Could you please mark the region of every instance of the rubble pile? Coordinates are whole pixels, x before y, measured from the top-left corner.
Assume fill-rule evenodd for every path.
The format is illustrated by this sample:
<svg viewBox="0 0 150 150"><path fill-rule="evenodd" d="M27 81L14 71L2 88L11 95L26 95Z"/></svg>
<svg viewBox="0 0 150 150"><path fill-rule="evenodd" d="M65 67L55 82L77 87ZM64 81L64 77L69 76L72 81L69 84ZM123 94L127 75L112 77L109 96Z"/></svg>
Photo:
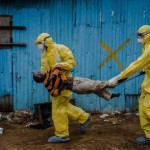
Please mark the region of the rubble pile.
<svg viewBox="0 0 150 150"><path fill-rule="evenodd" d="M99 116L101 120L105 121L106 122L110 122L114 125L120 124L120 123L124 121L124 118L118 116L124 116L122 115L127 116L129 116L134 115L132 116L136 116L140 115L136 112L137 113L126 112L128 113L122 113L118 111L115 111L109 114L106 113L102 114Z"/></svg>
<svg viewBox="0 0 150 150"><path fill-rule="evenodd" d="M0 121L6 121L10 123L24 124L22 123L29 121L30 121L34 119L35 119L34 115L31 111L27 110L16 110L15 112L3 113L5 112L0 112Z"/></svg>

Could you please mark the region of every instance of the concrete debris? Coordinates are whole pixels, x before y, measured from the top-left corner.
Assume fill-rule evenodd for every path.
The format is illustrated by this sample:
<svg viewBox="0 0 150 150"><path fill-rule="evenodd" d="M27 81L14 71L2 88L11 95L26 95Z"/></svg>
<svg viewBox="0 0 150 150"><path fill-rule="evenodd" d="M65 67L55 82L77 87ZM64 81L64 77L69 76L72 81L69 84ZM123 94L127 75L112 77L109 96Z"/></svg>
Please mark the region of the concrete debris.
<svg viewBox="0 0 150 150"><path fill-rule="evenodd" d="M15 116L11 122L13 123L20 124L20 125L23 124L23 123L25 119L24 119L20 117Z"/></svg>
<svg viewBox="0 0 150 150"><path fill-rule="evenodd" d="M53 125L49 122L42 124L38 122L39 123L34 123L36 122L32 123L28 123L26 126L26 128L30 128L39 129L44 129L48 128L52 126Z"/></svg>
<svg viewBox="0 0 150 150"><path fill-rule="evenodd" d="M103 119L109 116L108 114L103 114L99 117Z"/></svg>
<svg viewBox="0 0 150 150"><path fill-rule="evenodd" d="M133 114L129 112L124 114L124 115L128 116Z"/></svg>
<svg viewBox="0 0 150 150"><path fill-rule="evenodd" d="M114 111L113 113L112 111L112 115L120 115L122 113L118 111Z"/></svg>
<svg viewBox="0 0 150 150"><path fill-rule="evenodd" d="M5 112L0 112L0 121L4 121L5 120L12 123L22 124L24 121L29 121L34 119L33 114L31 111L25 110L16 110L15 112L3 113Z"/></svg>
<svg viewBox="0 0 150 150"><path fill-rule="evenodd" d="M31 122L27 123L25 127L28 128L30 128L31 125L33 125L33 123L29 123Z"/></svg>
<svg viewBox="0 0 150 150"><path fill-rule="evenodd" d="M109 121L112 122L113 126L114 125L120 124L118 123L121 121L116 118L109 118Z"/></svg>
<svg viewBox="0 0 150 150"><path fill-rule="evenodd" d="M14 113L13 112L7 113L5 113L1 112L0 115L0 119L1 121L6 120L11 121L14 116Z"/></svg>
<svg viewBox="0 0 150 150"><path fill-rule="evenodd" d="M0 112L0 120L2 120L2 114Z"/></svg>
<svg viewBox="0 0 150 150"><path fill-rule="evenodd" d="M103 120L106 122L109 122L109 120L107 119Z"/></svg>
<svg viewBox="0 0 150 150"><path fill-rule="evenodd" d="M139 116L139 113L135 113L136 116Z"/></svg>
<svg viewBox="0 0 150 150"><path fill-rule="evenodd" d="M4 129L0 127L0 134L3 134L4 130Z"/></svg>
<svg viewBox="0 0 150 150"><path fill-rule="evenodd" d="M15 112L15 116L23 118L32 118L30 117L34 114L30 111L26 110L16 110Z"/></svg>

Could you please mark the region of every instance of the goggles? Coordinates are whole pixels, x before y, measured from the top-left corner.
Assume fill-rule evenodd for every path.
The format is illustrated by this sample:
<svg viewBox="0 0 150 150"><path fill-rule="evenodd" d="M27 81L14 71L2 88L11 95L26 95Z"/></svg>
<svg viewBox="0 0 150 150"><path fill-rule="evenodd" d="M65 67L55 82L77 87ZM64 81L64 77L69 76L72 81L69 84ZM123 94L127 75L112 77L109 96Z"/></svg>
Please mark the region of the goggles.
<svg viewBox="0 0 150 150"><path fill-rule="evenodd" d="M137 38L140 37L138 38L142 38L146 35L150 33L137 33Z"/></svg>

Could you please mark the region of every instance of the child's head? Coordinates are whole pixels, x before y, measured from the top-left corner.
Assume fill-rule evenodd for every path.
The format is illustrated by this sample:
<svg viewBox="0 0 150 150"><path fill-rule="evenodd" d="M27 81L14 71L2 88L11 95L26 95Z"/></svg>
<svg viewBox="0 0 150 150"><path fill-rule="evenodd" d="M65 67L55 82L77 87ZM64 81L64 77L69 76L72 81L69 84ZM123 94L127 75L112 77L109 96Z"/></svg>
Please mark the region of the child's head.
<svg viewBox="0 0 150 150"><path fill-rule="evenodd" d="M34 78L35 82L40 83L44 82L44 81L46 77L46 73L39 71L40 72L35 72L33 75L33 80Z"/></svg>

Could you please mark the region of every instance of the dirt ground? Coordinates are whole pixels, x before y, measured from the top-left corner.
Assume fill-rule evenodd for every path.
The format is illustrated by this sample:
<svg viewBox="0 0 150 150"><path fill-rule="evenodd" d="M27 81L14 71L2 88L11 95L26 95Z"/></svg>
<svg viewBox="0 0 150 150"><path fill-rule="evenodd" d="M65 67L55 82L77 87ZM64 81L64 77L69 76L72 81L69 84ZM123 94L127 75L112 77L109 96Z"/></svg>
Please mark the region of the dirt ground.
<svg viewBox="0 0 150 150"><path fill-rule="evenodd" d="M110 116L104 119L100 119L100 114L96 114L92 115L92 120L85 134L80 134L79 129L79 124L77 123L70 123L70 136L71 140L69 143L57 144L53 144L47 143L47 139L51 136L52 136L54 131L54 127L52 127L45 129L35 129L27 128L25 127L26 123L20 124L22 125L7 122L9 121L0 121L0 127L4 127L5 131L4 133L0 135L0 150L128 150L150 150L150 146L137 145L133 143L134 139L139 136L143 134L142 130L140 128L139 120L138 116L136 116L134 112L130 115L116 115Z"/></svg>

